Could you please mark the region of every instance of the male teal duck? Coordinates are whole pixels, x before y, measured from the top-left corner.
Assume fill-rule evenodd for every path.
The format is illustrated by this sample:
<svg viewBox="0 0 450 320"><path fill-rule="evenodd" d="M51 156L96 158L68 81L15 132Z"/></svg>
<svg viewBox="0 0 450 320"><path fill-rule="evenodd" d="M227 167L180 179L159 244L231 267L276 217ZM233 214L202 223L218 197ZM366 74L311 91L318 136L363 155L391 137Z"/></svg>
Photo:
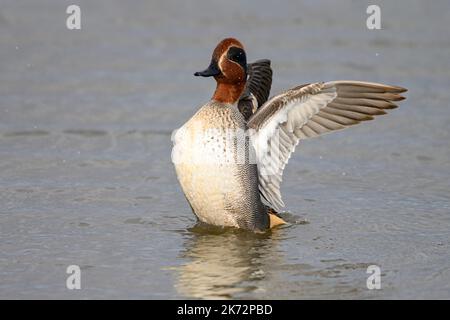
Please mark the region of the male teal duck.
<svg viewBox="0 0 450 320"><path fill-rule="evenodd" d="M212 99L200 108L173 136L172 158L181 187L192 210L199 220L208 224L241 228L257 232L266 230L285 223L278 213L284 205L281 198L280 189L284 168L299 141L351 126L383 114L398 106L393 102L405 99L400 94L408 90L400 87L360 81L338 81L311 83L295 87L268 99L272 81L272 72L269 59L247 64L246 55L243 45L236 39L228 38L221 41L214 50L209 67L204 71L196 72L194 76L215 77L217 86Z"/></svg>

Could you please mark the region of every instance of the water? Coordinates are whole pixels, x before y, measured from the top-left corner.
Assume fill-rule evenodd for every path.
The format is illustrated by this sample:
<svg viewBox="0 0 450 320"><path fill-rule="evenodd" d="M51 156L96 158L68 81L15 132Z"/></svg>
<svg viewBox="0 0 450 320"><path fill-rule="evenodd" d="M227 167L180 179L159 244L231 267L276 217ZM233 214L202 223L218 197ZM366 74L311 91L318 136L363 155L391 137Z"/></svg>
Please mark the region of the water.
<svg viewBox="0 0 450 320"><path fill-rule="evenodd" d="M196 2L104 1L79 1L82 12L82 31L70 31L65 28L65 10L71 1L1 1L0 23L0 298L259 298L370 298L450 298L450 133L449 128L450 42L447 23L450 17L449 1L434 1L432 5L419 1L381 1L383 31L368 31L365 26L367 2L345 1L289 1L285 3L232 4L221 1ZM273 93L305 82L342 79L356 79L401 85L408 88L407 100L389 115L368 124L302 143L286 168L282 190L288 213L283 214L292 224L263 235L198 227L179 187L170 159L172 130L182 125L212 94L213 80L193 78L192 73L207 66L213 46L227 35L239 38L247 48L249 60L271 58L274 70ZM81 290L66 290L66 267L73 264L81 266ZM381 290L367 290L367 266L374 264L382 268Z"/></svg>

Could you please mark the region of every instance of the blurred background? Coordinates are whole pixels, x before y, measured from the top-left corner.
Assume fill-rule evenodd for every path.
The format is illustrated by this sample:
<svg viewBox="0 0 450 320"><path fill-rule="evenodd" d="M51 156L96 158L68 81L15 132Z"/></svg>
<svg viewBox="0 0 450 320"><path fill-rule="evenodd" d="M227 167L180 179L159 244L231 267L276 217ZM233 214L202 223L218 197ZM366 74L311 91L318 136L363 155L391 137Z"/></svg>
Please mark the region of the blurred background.
<svg viewBox="0 0 450 320"><path fill-rule="evenodd" d="M0 0L0 299L36 298L53 299L121 298L154 299L191 298L269 299L352 298L450 298L450 108L450 39L448 35L449 1L380 1L382 30L368 30L366 25L368 1L196 1L105 1ZM344 79L372 81L408 87L407 98L395 111L368 124L301 143L286 168L282 190L290 225L261 236L238 231L200 230L178 184L170 158L172 131L184 124L211 95L216 83L210 79L193 78L193 73L206 67L216 43L229 35L237 38L246 46L248 60L271 58L274 75L272 94L303 83ZM66 8L73 3L81 7L81 30L66 29ZM374 264L382 268L381 290L367 290L367 266ZM66 268L70 265L81 266L81 290L66 289Z"/></svg>

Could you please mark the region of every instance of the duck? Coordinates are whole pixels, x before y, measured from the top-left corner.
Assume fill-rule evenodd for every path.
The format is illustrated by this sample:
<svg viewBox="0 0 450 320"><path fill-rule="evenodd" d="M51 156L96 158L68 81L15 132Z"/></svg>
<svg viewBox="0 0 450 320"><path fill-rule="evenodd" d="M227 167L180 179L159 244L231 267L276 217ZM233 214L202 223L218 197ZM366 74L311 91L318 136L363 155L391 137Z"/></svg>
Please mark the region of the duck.
<svg viewBox="0 0 450 320"><path fill-rule="evenodd" d="M192 211L201 223L222 227L231 227L257 232L264 232L287 223L280 214L284 206L280 190L284 169L299 142L331 132L347 128L375 118L397 107L396 102L406 99L401 94L408 90L402 87L371 82L345 80L310 83L296 86L270 98L273 73L270 60L262 59L248 64L244 47L240 41L234 38L226 38L219 42L213 51L209 65L205 70L194 73L198 77L213 77L216 82L216 88L211 99L198 109L196 113L172 135L172 159L180 186Z"/></svg>

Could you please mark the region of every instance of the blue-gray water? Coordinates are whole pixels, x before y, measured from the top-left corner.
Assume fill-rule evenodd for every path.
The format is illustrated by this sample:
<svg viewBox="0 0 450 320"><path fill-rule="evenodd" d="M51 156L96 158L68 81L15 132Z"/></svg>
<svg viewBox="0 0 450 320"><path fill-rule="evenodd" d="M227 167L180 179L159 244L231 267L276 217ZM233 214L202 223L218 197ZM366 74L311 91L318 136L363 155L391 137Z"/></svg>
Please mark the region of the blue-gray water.
<svg viewBox="0 0 450 320"><path fill-rule="evenodd" d="M382 30L367 30L366 24L368 1L289 1L281 4L271 1L237 3L220 1L78 1L82 12L82 30L66 30L66 8L72 1L1 0L0 16L0 298L261 298L450 298L450 39L448 33L449 1L378 1L382 11ZM264 235L191 229L196 221L179 187L170 159L172 130L182 125L212 94L213 80L193 78L192 73L206 67L215 44L226 36L235 36L245 44L249 60L271 58L274 70L273 93L305 82L347 79L373 81L404 86L410 90L400 108L373 122L302 143L286 168L282 190L292 226ZM81 290L66 290L66 267L73 264L81 266ZM367 268L372 263L381 267L381 290L366 289Z"/></svg>

